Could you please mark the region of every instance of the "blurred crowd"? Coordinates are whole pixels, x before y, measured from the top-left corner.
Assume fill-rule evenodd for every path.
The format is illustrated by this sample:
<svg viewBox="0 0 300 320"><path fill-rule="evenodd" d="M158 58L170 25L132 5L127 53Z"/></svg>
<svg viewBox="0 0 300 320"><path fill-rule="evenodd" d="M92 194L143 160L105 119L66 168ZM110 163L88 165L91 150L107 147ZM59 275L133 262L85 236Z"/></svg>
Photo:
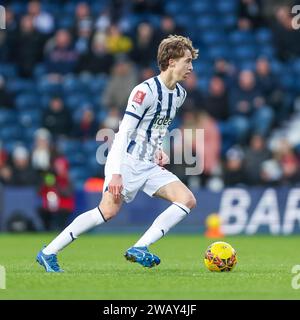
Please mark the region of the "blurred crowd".
<svg viewBox="0 0 300 320"><path fill-rule="evenodd" d="M97 133L100 128L117 129L131 91L136 84L157 74L156 53L159 42L171 33L189 36L200 50L200 58L194 62L194 72L183 84L187 91L187 98L171 128L189 129L205 129L205 153L198 155L204 164L204 173L198 176L186 176L183 165L168 165L169 169L190 186L206 187L218 191L227 186L246 185L294 185L300 182L300 87L295 80L300 71L300 31L292 28L291 7L283 5L275 8L271 19L263 16L263 2L258 0L232 0L216 1L217 10L224 10L224 24L217 26L221 21L216 20L204 5L207 1L191 1L191 9L183 8L181 1L137 0L109 0L103 1L31 1L27 2L3 1L6 8L6 30L0 30L0 182L5 185L22 186L37 186L43 201L40 213L48 229L49 224L47 212L61 210L61 219L74 208L74 189L84 187L88 177L103 178L103 166L96 163ZM191 135L184 140L196 150L196 142ZM192 14L200 13L193 22L187 10L193 10ZM172 149L171 160L177 151ZM229 40L235 45L232 49Z"/></svg>

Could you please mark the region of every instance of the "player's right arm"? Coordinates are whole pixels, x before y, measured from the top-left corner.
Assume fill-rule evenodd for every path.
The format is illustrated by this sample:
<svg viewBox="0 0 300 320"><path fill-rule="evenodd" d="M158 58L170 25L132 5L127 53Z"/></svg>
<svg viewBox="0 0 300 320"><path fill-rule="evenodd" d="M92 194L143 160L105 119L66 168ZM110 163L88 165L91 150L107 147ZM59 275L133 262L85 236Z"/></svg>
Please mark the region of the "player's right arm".
<svg viewBox="0 0 300 320"><path fill-rule="evenodd" d="M151 98L152 94L148 86L142 83L134 88L129 97L127 107L124 116L120 125L119 130L116 135L107 159L107 163L109 163L110 170L109 170L112 175L112 179L108 185L108 191L112 193L116 199L120 197L123 186L121 171L121 166L126 153L126 151L128 144L128 140L129 134L135 130L142 119L146 110L151 103Z"/></svg>

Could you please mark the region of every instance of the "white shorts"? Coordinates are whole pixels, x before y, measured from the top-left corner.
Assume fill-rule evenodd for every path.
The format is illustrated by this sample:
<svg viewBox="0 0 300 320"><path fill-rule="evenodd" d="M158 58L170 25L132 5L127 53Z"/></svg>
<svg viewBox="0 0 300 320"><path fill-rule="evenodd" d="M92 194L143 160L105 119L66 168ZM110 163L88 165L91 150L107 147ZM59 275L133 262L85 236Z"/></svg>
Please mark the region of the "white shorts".
<svg viewBox="0 0 300 320"><path fill-rule="evenodd" d="M176 181L180 181L178 177L166 169L161 167L154 163L149 163L136 159L131 155L127 153L121 168L121 172L123 183L123 189L122 193L124 201L128 203L133 201L138 191L140 190L152 197L158 189L172 182ZM110 181L111 181L112 175L110 171L109 163L106 163L105 170L105 181L103 187L103 192L105 192Z"/></svg>

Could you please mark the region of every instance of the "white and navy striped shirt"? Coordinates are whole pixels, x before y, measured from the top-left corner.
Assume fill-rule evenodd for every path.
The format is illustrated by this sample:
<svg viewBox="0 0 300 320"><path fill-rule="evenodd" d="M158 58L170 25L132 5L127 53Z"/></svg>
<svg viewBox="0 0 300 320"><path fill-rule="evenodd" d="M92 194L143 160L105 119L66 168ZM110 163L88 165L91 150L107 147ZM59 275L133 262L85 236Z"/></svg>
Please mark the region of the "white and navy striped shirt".
<svg viewBox="0 0 300 320"><path fill-rule="evenodd" d="M107 162L111 169L111 173L118 175L121 171L122 160L126 152L130 153L134 158L148 162L153 162L156 150L161 149L163 139L166 134L168 128L176 114L177 110L183 103L186 97L186 91L180 84L176 84L175 90L168 89L163 82L160 76L156 76L136 86L132 91L129 97L127 107L122 121L120 125L119 130L115 137L112 147L108 155Z"/></svg>

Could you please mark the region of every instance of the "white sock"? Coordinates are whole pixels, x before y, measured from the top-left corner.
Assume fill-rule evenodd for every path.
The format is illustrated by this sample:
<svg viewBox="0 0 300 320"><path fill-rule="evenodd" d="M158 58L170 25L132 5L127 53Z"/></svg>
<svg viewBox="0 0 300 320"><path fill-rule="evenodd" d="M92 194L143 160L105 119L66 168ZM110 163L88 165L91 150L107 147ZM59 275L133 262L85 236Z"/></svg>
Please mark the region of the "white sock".
<svg viewBox="0 0 300 320"><path fill-rule="evenodd" d="M146 246L147 247L158 240L163 236L174 226L178 223L184 218L185 218L190 211L190 209L184 205L179 203L174 203L163 212L156 218L151 226L145 233L136 243L133 247L142 247Z"/></svg>
<svg viewBox="0 0 300 320"><path fill-rule="evenodd" d="M103 216L98 206L97 207L84 213L83 213L74 219L72 223L63 230L49 245L42 250L43 253L47 255L52 254L56 254L65 247L73 241L78 238L79 235L87 231L96 226L101 224L106 221Z"/></svg>

